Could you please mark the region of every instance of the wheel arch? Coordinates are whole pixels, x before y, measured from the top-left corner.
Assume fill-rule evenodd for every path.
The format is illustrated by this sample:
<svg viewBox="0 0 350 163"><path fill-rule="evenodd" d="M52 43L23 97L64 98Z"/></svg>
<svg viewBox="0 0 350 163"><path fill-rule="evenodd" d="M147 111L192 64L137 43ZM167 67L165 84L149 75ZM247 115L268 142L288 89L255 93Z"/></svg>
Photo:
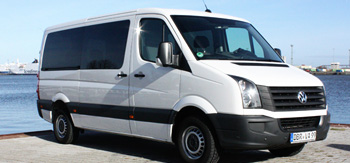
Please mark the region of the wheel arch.
<svg viewBox="0 0 350 163"><path fill-rule="evenodd" d="M61 110L68 114L69 118L70 117L68 108L65 102L61 100L56 100L56 101L52 103L52 121L54 120L57 115L57 111L60 110Z"/></svg>
<svg viewBox="0 0 350 163"><path fill-rule="evenodd" d="M53 104L54 103L57 101L61 101L65 103L69 103L70 102L69 98L64 94L62 93L58 93L54 95L51 100L52 100Z"/></svg>
<svg viewBox="0 0 350 163"><path fill-rule="evenodd" d="M58 93L54 95L51 100L52 102L52 121L53 121L56 115L57 111L58 110L62 110L69 115L69 111L67 105L70 101L68 97L64 94L62 93Z"/></svg>
<svg viewBox="0 0 350 163"><path fill-rule="evenodd" d="M197 117L207 125L212 132L213 135L217 142L216 130L212 122L206 113L201 109L195 106L186 106L177 112L173 119L172 124L173 124L171 132L171 138L172 142L176 143L176 136L179 128L179 124L186 118L191 116L196 117Z"/></svg>
<svg viewBox="0 0 350 163"><path fill-rule="evenodd" d="M216 114L217 112L213 105L208 101L205 99L201 97L193 95L189 95L182 98L174 105L173 110L175 114L172 114L169 120L170 124L173 124L169 134L170 138L171 141L174 142L175 137L177 130L177 124L182 120L187 117L190 116L198 116L203 117L210 126L215 134L216 134L215 128L214 128L212 123L207 115L208 114Z"/></svg>
<svg viewBox="0 0 350 163"><path fill-rule="evenodd" d="M206 114L213 114L217 113L216 109L214 107L210 102L203 98L198 96L196 96L190 95L192 96L187 96L179 100L173 108L174 111L178 112L184 108L189 107L194 107L199 109Z"/></svg>

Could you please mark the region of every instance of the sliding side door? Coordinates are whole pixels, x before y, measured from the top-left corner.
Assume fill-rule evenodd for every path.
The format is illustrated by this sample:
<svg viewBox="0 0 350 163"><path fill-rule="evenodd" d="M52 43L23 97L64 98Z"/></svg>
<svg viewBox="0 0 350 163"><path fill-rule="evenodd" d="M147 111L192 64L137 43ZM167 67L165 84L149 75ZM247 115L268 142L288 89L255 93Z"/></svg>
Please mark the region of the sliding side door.
<svg viewBox="0 0 350 163"><path fill-rule="evenodd" d="M123 17L123 19L115 20L107 22L100 21L89 23L85 30L85 35L81 65L79 97L80 99L79 109L73 114L74 124L78 127L109 132L130 134L129 115L131 111L129 103L129 77L130 48L131 36L133 31L131 27L133 18L132 17L128 18Z"/></svg>

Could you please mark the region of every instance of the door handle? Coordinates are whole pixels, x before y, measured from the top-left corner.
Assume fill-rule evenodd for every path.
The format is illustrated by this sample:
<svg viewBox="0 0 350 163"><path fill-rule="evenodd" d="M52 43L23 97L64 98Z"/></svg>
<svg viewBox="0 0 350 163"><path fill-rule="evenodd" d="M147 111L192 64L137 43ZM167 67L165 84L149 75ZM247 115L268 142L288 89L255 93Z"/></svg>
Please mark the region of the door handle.
<svg viewBox="0 0 350 163"><path fill-rule="evenodd" d="M127 77L127 74L126 74L122 72L121 72L116 75L119 77Z"/></svg>
<svg viewBox="0 0 350 163"><path fill-rule="evenodd" d="M141 78L145 77L145 76L142 72L138 72L140 73L134 75L134 77Z"/></svg>

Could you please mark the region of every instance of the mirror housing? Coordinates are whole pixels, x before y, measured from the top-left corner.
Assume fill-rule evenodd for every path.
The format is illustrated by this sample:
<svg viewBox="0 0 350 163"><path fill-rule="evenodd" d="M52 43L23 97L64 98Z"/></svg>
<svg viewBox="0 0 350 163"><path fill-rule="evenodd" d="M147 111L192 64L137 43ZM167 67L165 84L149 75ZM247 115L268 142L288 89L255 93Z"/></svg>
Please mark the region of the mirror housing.
<svg viewBox="0 0 350 163"><path fill-rule="evenodd" d="M168 66L178 66L179 55L174 55L173 52L172 43L170 42L161 42L158 49L158 55L156 59L156 64L159 66L167 67Z"/></svg>
<svg viewBox="0 0 350 163"><path fill-rule="evenodd" d="M274 50L281 58L282 54L281 56L281 50L278 48L274 48Z"/></svg>

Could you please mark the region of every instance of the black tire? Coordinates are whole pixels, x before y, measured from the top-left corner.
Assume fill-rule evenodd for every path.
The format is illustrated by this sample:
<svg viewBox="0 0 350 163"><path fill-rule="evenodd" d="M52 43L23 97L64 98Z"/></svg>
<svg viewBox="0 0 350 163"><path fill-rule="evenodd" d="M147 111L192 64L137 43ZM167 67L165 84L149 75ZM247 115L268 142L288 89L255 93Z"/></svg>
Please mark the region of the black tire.
<svg viewBox="0 0 350 163"><path fill-rule="evenodd" d="M274 155L279 157L283 157L292 156L296 155L301 152L305 145L306 144L302 144L298 145L289 147L274 149L269 149L270 152Z"/></svg>
<svg viewBox="0 0 350 163"><path fill-rule="evenodd" d="M219 160L218 148L216 147L215 140L211 131L205 123L200 120L196 117L188 117L183 120L179 125L179 129L177 130L176 137L176 144L181 156L186 162L195 163L203 162L204 163L211 163L218 162Z"/></svg>
<svg viewBox="0 0 350 163"><path fill-rule="evenodd" d="M56 115L54 119L53 124L54 133L56 140L60 143L65 144L69 144L73 143L78 139L79 133L79 129L75 128L69 116L66 115L68 114L61 110L57 110Z"/></svg>

